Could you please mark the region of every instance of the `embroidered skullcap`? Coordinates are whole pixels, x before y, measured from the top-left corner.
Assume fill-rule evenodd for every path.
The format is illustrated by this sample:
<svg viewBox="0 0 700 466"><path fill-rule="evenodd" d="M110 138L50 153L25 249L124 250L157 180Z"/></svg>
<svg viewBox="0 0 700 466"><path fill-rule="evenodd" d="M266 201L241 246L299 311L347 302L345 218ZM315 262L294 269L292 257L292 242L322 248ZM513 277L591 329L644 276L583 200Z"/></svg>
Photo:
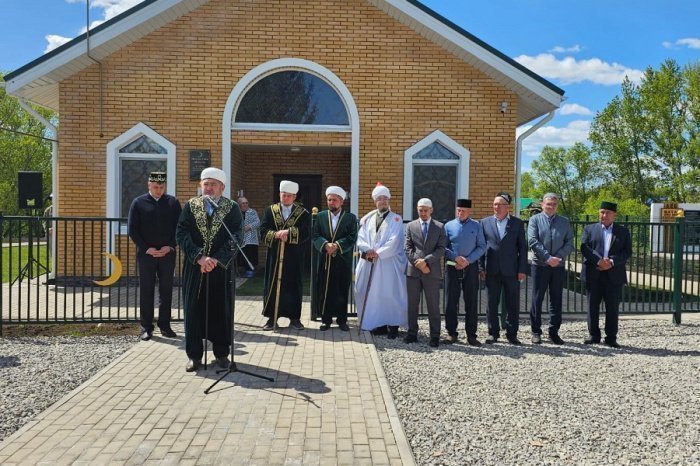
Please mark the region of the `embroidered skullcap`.
<svg viewBox="0 0 700 466"><path fill-rule="evenodd" d="M167 179L167 174L164 172L152 172L149 174L148 181L150 182L161 183L165 183Z"/></svg>
<svg viewBox="0 0 700 466"><path fill-rule="evenodd" d="M472 207L472 203L470 199L457 199L456 206L456 207L463 208L470 208Z"/></svg>
<svg viewBox="0 0 700 466"><path fill-rule="evenodd" d="M299 184L292 181L286 180L282 180L279 187L279 191L291 194L297 194L299 189Z"/></svg>
<svg viewBox="0 0 700 466"><path fill-rule="evenodd" d="M389 189L380 182L378 182L372 193L372 197L375 202L377 198L381 196L386 196L384 197L390 198L391 197Z"/></svg>
<svg viewBox="0 0 700 466"><path fill-rule="evenodd" d="M200 177L202 181L206 179L213 179L219 181L223 184L226 184L226 175L223 170L213 167L209 167L202 170Z"/></svg>
<svg viewBox="0 0 700 466"><path fill-rule="evenodd" d="M417 207L422 207L420 206L432 208L433 206L432 201L428 198L421 198L417 203Z"/></svg>
<svg viewBox="0 0 700 466"><path fill-rule="evenodd" d="M603 209L615 212L617 212L617 204L615 203L610 202L606 201L602 201L600 205L600 209Z"/></svg>
<svg viewBox="0 0 700 466"><path fill-rule="evenodd" d="M338 195L341 199L345 200L347 195L345 191L345 190L338 186L329 186L326 190L325 194L327 196L331 194Z"/></svg>
<svg viewBox="0 0 700 466"><path fill-rule="evenodd" d="M497 194L497 197L499 197L503 199L508 203L506 204L511 204L512 200L512 199L511 195L506 192L501 192Z"/></svg>

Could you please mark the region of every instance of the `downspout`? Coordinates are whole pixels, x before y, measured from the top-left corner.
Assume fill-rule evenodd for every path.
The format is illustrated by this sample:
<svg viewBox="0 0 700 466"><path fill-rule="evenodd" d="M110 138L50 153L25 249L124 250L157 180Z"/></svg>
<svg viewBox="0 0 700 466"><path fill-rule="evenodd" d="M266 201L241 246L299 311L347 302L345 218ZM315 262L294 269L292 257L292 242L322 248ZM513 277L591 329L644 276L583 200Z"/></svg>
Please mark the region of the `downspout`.
<svg viewBox="0 0 700 466"><path fill-rule="evenodd" d="M54 137L51 142L52 146L51 156L52 174L52 190L51 194L52 200L52 217L58 217L58 189L57 168L58 146L58 132L57 128L33 108L21 97L16 97L20 107L54 133ZM50 253L52 262L49 276L50 280L55 278L56 264L56 229L51 227L51 249Z"/></svg>
<svg viewBox="0 0 700 466"><path fill-rule="evenodd" d="M87 57L94 62L98 64L99 74L99 136L100 138L104 137L103 128L103 109L104 105L103 96L103 67L102 63L90 55L90 0L86 1L87 10L86 11L86 41Z"/></svg>
<svg viewBox="0 0 700 466"><path fill-rule="evenodd" d="M516 143L515 178L515 216L520 217L521 189L522 153L522 144L524 140L539 129L553 118L556 110L551 110L544 118L527 130L517 138Z"/></svg>

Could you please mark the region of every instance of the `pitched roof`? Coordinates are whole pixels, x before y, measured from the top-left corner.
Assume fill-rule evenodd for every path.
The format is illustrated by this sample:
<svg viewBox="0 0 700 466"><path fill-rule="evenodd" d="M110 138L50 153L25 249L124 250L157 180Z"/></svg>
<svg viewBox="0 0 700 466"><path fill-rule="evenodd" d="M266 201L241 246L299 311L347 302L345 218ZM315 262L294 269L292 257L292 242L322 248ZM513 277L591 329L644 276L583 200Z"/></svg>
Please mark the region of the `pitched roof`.
<svg viewBox="0 0 700 466"><path fill-rule="evenodd" d="M204 4L209 0L145 0L132 8L92 29L89 34L83 34L5 76L6 92L55 110L59 110L58 86L61 81L93 64L93 60L86 53L89 39L90 56L100 60ZM517 124L523 124L559 107L564 98L564 91L427 7L416 0L366 0L371 4L479 70L515 93L519 98Z"/></svg>

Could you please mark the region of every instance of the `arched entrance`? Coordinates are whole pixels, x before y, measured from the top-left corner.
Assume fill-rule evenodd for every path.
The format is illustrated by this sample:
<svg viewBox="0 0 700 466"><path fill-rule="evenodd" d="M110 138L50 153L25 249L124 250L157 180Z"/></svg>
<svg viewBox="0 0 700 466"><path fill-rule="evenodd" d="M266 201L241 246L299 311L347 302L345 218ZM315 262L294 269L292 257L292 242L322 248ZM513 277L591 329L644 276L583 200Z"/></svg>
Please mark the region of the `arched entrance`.
<svg viewBox="0 0 700 466"><path fill-rule="evenodd" d="M263 207L276 199L275 179L287 175L291 180L296 175L300 176L308 191L320 194L312 199L302 200L307 208L324 206L321 190L329 184L339 184L350 191L350 210L357 213L359 180L359 115L353 98L345 85L334 73L322 66L307 60L284 58L261 64L247 73L232 90L225 107L222 129L222 141L223 169L232 176L225 195L234 196L241 188L254 206ZM311 182L317 182L318 186L308 187Z"/></svg>

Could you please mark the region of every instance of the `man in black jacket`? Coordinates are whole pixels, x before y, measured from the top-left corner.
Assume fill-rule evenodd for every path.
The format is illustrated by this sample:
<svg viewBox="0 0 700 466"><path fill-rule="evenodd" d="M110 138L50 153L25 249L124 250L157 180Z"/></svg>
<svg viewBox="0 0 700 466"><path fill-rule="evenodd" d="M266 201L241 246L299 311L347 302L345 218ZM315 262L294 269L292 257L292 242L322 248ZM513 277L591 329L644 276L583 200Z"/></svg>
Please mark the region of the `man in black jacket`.
<svg viewBox="0 0 700 466"><path fill-rule="evenodd" d="M485 279L488 292L488 300L487 319L489 336L485 343L492 344L497 342L500 334L500 324L498 311L502 291L505 297L506 319L506 338L511 344L518 345L522 344L517 337L519 326L519 312L520 282L525 279L527 264L527 245L525 234L524 224L522 220L509 214L509 210L512 199L508 193L501 192L494 198L493 205L494 215L484 218L481 222L487 246L486 252L480 261L481 277Z"/></svg>
<svg viewBox="0 0 700 466"><path fill-rule="evenodd" d="M157 276L159 285L159 310L157 323L163 336L173 338L177 336L170 326L173 280L176 259L175 248L176 244L175 233L181 210L180 202L173 196L166 194L166 172L153 172L149 174L148 192L134 199L130 207L128 221L128 234L137 246L137 261L139 269L140 299L140 338L144 341L151 339L153 330L155 281Z"/></svg>
<svg viewBox="0 0 700 466"><path fill-rule="evenodd" d="M581 278L585 283L588 294L589 307L588 314L588 324L589 338L584 341L585 344L601 343L601 335L599 324L600 303L604 300L606 311L605 331L606 335L604 340L605 344L614 348L620 347L617 341L619 304L623 285L627 283L626 264L632 252L630 231L626 228L614 223L617 213L617 204L610 202L602 202L599 211L600 223L587 225L584 230L581 242L581 251L584 259L581 274Z"/></svg>

